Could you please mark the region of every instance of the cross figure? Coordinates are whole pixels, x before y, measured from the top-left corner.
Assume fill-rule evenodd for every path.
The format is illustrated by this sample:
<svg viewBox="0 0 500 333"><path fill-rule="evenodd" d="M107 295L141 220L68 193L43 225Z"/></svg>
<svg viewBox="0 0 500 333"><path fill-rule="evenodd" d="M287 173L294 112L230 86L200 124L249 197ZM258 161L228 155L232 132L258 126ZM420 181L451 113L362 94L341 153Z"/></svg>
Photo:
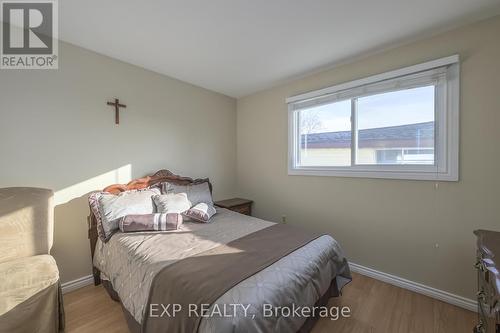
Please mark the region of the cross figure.
<svg viewBox="0 0 500 333"><path fill-rule="evenodd" d="M126 105L122 104L119 103L119 99L115 97L114 102L107 102L107 105L114 106L115 108L115 124L119 124L119 108L121 107L126 108Z"/></svg>

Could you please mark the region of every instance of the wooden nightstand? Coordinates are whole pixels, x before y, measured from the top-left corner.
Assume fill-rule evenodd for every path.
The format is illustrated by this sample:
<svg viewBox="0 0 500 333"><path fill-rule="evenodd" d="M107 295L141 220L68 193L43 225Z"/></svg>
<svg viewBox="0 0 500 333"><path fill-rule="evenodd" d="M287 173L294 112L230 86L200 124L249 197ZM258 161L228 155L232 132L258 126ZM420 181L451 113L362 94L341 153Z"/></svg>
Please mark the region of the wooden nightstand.
<svg viewBox="0 0 500 333"><path fill-rule="evenodd" d="M220 201L216 201L214 204L219 207L228 209L245 215L251 215L251 208L253 201L251 200L239 198L231 198L233 199L229 199Z"/></svg>

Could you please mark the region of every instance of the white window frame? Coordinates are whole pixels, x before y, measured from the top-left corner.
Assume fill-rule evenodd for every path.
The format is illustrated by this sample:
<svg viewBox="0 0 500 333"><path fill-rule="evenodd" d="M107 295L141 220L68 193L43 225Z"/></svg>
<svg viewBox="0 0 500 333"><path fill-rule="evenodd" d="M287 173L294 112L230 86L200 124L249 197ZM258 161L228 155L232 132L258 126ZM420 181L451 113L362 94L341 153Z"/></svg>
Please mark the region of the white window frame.
<svg viewBox="0 0 500 333"><path fill-rule="evenodd" d="M459 181L459 92L460 66L458 54L448 57L380 74L287 98L288 110L288 175L299 175L378 178L421 180L448 181ZM337 101L408 88L423 86L436 83L435 116L435 134L434 165L368 165L354 164L357 144L356 139L356 112L353 111L351 122L351 166L298 166L299 144L298 111L317 105L330 103Z"/></svg>

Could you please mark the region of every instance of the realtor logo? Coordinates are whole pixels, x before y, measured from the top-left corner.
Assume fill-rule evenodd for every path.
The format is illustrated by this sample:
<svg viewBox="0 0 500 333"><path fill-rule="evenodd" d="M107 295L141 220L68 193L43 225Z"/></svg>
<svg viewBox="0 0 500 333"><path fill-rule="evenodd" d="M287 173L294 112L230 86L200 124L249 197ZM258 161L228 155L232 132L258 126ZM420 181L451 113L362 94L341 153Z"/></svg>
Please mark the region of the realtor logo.
<svg viewBox="0 0 500 333"><path fill-rule="evenodd" d="M42 1L32 0L30 1L1 1L1 8L2 30L1 38L0 69L58 69L58 49L57 8L57 1Z"/></svg>

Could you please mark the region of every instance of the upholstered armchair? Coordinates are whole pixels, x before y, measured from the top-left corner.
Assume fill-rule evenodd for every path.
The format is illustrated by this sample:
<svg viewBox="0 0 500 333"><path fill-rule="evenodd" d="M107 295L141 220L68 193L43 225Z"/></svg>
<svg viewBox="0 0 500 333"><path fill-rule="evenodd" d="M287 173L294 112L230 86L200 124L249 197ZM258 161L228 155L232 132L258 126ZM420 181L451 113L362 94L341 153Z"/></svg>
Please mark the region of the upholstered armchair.
<svg viewBox="0 0 500 333"><path fill-rule="evenodd" d="M19 333L30 333L34 332L49 333L62 331L64 327L64 315L58 269L54 258L49 254L53 240L53 191L35 188L2 188L0 192L0 332Z"/></svg>

